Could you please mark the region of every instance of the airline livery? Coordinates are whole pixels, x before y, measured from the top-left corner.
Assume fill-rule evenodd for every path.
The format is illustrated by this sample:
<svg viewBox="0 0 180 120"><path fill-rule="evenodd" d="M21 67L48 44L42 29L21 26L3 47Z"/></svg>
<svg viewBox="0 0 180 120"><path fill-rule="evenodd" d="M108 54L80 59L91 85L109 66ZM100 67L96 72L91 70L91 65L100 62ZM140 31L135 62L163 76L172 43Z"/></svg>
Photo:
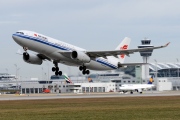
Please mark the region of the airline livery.
<svg viewBox="0 0 180 120"><path fill-rule="evenodd" d="M137 91L138 92L141 94L142 94L142 91L145 90L150 89L154 87L156 87L152 84L153 82L153 77L152 75L148 83L146 84L125 84L118 88L122 91L124 92L122 93L127 93L125 92L130 91L131 94L133 94L133 91Z"/></svg>
<svg viewBox="0 0 180 120"><path fill-rule="evenodd" d="M65 80L66 80L66 83L72 83L71 79L69 78L67 74L64 73L63 75Z"/></svg>
<svg viewBox="0 0 180 120"><path fill-rule="evenodd" d="M53 61L54 67L52 67L52 71L55 72L55 75L62 75L62 71L59 70L58 63L60 63L71 66L75 66L79 67L79 70L84 74L88 74L90 73L89 69L94 70L111 70L130 65L141 65L145 63L124 63L125 56L129 56L129 54L131 54L135 52L145 51L162 48L168 46L169 42L168 44L162 46L152 47L133 49L128 49L131 39L126 37L120 44L119 44L115 50L105 51L89 51L73 45L52 38L38 33L36 32L24 30L20 30L12 35L13 38L16 43L23 47L24 51L23 56L23 60L28 63L33 64L41 65L44 59L45 60ZM30 50L35 52L38 54L33 54L28 52Z"/></svg>

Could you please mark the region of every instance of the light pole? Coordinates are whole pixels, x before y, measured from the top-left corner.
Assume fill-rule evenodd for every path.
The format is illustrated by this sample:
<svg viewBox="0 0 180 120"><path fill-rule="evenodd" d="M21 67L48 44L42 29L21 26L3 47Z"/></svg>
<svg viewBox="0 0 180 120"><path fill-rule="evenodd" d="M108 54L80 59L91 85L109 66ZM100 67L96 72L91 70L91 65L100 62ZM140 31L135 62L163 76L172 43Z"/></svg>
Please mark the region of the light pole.
<svg viewBox="0 0 180 120"><path fill-rule="evenodd" d="M179 66L178 68L178 84L179 82ZM179 64L179 59L178 58L176 59ZM177 64L177 66L178 66L178 65Z"/></svg>
<svg viewBox="0 0 180 120"><path fill-rule="evenodd" d="M47 79L47 74L45 73L44 72L46 84L47 82L46 77Z"/></svg>
<svg viewBox="0 0 180 120"><path fill-rule="evenodd" d="M179 66L178 68L178 81L179 79ZM178 64L179 62L178 57L177 59Z"/></svg>
<svg viewBox="0 0 180 120"><path fill-rule="evenodd" d="M17 64L14 64L16 69L16 81L17 79Z"/></svg>
<svg viewBox="0 0 180 120"><path fill-rule="evenodd" d="M19 72L20 68L18 68L17 71L17 77L19 81Z"/></svg>
<svg viewBox="0 0 180 120"><path fill-rule="evenodd" d="M17 77L17 73L18 67L17 69L17 64L14 64L16 69L16 89L18 89Z"/></svg>
<svg viewBox="0 0 180 120"><path fill-rule="evenodd" d="M49 63L47 62L48 69L47 72L48 75L47 76L48 78L47 79L49 84Z"/></svg>
<svg viewBox="0 0 180 120"><path fill-rule="evenodd" d="M157 85L156 89L158 89L158 85L157 76L157 60L155 58L154 60L156 64L156 71L155 69L156 73L155 71L156 75L155 73L156 79L156 87Z"/></svg>

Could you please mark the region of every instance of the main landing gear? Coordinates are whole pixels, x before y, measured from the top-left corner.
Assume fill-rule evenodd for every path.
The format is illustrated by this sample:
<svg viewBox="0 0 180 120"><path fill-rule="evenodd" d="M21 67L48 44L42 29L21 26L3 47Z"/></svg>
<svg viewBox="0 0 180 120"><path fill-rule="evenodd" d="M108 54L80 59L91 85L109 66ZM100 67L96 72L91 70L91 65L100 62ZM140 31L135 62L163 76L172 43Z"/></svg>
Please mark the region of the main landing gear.
<svg viewBox="0 0 180 120"><path fill-rule="evenodd" d="M79 68L80 72L81 70L83 75L88 74L90 74L90 71L88 70L86 70L86 66L82 65L84 66L80 66Z"/></svg>
<svg viewBox="0 0 180 120"><path fill-rule="evenodd" d="M53 62L53 63L55 67L52 67L52 71L56 73L55 74L56 76L60 75L61 76L62 75L62 71L59 71L58 63L54 61ZM90 71L85 68L87 67L83 65L79 67L79 70L83 72L82 73L83 75L88 74L90 74Z"/></svg>
<svg viewBox="0 0 180 120"><path fill-rule="evenodd" d="M57 62L53 62L53 63L55 66L56 67L52 67L52 71L56 73L55 74L56 76L60 75L61 76L62 75L62 71L59 71L58 63Z"/></svg>

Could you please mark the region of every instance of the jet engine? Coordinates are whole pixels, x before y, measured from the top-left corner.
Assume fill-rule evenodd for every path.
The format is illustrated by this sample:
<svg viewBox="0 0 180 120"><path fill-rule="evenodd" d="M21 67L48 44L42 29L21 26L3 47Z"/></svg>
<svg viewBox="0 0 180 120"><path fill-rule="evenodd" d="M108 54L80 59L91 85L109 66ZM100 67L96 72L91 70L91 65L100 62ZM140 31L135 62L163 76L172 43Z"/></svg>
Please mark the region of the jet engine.
<svg viewBox="0 0 180 120"><path fill-rule="evenodd" d="M24 52L23 55L23 60L28 63L33 64L41 65L42 63L42 59L40 59L37 55L26 53L28 52Z"/></svg>
<svg viewBox="0 0 180 120"><path fill-rule="evenodd" d="M120 68L127 68L127 66L122 65L119 61L117 65L119 69Z"/></svg>
<svg viewBox="0 0 180 120"><path fill-rule="evenodd" d="M140 88L135 91L139 92L141 95L142 93L142 89L141 90Z"/></svg>
<svg viewBox="0 0 180 120"><path fill-rule="evenodd" d="M75 60L77 60L84 63L89 63L91 59L90 58L88 55L83 52L79 51L73 51L71 54L71 58Z"/></svg>

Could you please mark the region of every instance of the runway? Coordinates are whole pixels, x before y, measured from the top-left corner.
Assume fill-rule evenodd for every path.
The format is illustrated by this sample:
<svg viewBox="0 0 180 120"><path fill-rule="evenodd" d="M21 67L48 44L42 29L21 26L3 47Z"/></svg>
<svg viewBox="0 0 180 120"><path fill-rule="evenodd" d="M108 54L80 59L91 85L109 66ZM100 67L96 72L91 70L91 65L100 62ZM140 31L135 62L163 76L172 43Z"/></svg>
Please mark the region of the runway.
<svg viewBox="0 0 180 120"><path fill-rule="evenodd" d="M83 98L100 98L121 97L142 97L159 96L180 96L180 91L171 91L167 92L145 92L142 94L136 93L132 94L128 94L112 93L92 93L70 94L66 93L68 94L30 94L22 95L8 94L4 94L0 95L0 101L9 100L35 100L56 99L66 99Z"/></svg>

